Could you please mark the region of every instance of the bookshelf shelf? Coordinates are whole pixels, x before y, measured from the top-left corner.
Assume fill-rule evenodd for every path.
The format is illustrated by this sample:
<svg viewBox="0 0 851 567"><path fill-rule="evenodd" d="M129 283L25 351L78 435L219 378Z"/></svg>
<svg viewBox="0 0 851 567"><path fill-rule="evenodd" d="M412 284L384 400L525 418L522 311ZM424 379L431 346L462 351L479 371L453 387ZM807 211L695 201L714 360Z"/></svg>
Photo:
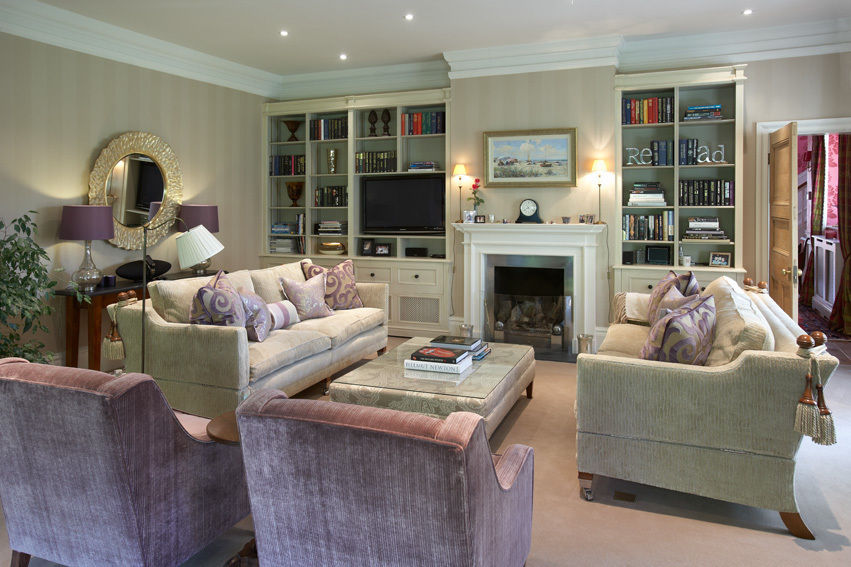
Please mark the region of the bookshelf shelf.
<svg viewBox="0 0 851 567"><path fill-rule="evenodd" d="M446 137L444 133L437 133L433 134L423 134L403 135L402 138L407 139L412 139L435 138L442 138Z"/></svg>
<svg viewBox="0 0 851 567"><path fill-rule="evenodd" d="M396 140L398 136L367 136L365 137L356 137L354 141L377 141L392 140Z"/></svg>
<svg viewBox="0 0 851 567"><path fill-rule="evenodd" d="M743 112L744 64L723 67L615 75L616 113L620 127L616 129L616 148L617 218L624 232L617 244L620 264L614 266L616 291L647 291L647 285L659 280L669 270L694 270L706 277L729 276L741 283L744 277L742 250L738 242L743 231L742 201L743 175L741 166L743 155ZM636 148L647 162L647 147L654 151L658 145L660 157L665 148L673 149L673 165L626 165L626 155L635 156ZM666 206L628 205L631 192L639 190L644 193L661 193ZM671 253L666 266L646 263L647 246L670 245ZM730 254L730 267L709 266L709 257L714 247ZM713 231L724 239L684 239L686 231ZM673 122L643 123L643 116L657 117L653 112L654 99L665 120L673 113ZM680 151L688 151L688 161L720 159L716 162L680 165ZM674 240L651 240L639 238L647 234L658 235L660 230ZM689 268L683 265L682 256L691 257ZM685 120L685 116L702 116L698 119ZM712 113L722 115L712 119Z"/></svg>
<svg viewBox="0 0 851 567"><path fill-rule="evenodd" d="M314 140L310 140L310 143L316 144L335 143L347 143L349 139L345 138L332 138L334 139Z"/></svg>

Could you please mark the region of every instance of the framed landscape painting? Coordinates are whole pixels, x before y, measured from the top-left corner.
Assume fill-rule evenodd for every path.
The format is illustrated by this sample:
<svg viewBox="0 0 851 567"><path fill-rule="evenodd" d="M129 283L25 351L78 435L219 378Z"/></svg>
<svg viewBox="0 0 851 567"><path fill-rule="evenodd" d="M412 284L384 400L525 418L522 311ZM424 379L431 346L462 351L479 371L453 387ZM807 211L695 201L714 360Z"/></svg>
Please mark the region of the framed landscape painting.
<svg viewBox="0 0 851 567"><path fill-rule="evenodd" d="M484 132L484 144L485 186L549 187L564 186L576 186L576 128L571 128Z"/></svg>

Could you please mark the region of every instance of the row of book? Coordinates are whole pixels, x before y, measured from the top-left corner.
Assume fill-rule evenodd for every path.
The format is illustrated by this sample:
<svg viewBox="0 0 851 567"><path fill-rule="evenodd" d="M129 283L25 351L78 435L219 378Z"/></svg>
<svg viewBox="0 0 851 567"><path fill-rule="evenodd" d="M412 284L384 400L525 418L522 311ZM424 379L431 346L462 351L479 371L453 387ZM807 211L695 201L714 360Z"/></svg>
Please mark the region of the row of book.
<svg viewBox="0 0 851 567"><path fill-rule="evenodd" d="M416 161L414 162L410 162L408 166L408 172L433 172L438 170L438 166L437 162L431 161Z"/></svg>
<svg viewBox="0 0 851 567"><path fill-rule="evenodd" d="M317 187L315 191L314 206L319 207L343 207L348 206L348 199L347 186L344 185L340 186L331 186Z"/></svg>
<svg viewBox="0 0 851 567"><path fill-rule="evenodd" d="M662 207L667 206L665 198L664 192L659 182L634 182L633 188L630 192L627 206L651 206Z"/></svg>
<svg viewBox="0 0 851 567"><path fill-rule="evenodd" d="M687 222L688 227L684 232L682 239L685 240L729 240L724 231L721 229L718 217L688 217Z"/></svg>
<svg viewBox="0 0 851 567"><path fill-rule="evenodd" d="M709 180L680 180L679 185L679 206L735 206L735 191L734 181L730 180L714 179Z"/></svg>
<svg viewBox="0 0 851 567"><path fill-rule="evenodd" d="M333 119L314 119L310 121L310 140L330 140L343 139L347 138L348 134L347 130L348 126L347 118L337 118Z"/></svg>
<svg viewBox="0 0 851 567"><path fill-rule="evenodd" d="M489 354L491 350L488 344L477 338L442 335L431 340L429 346L422 347L413 353L409 359L404 360L404 366L405 370L425 371L434 373L431 377L438 380L459 381L457 376L462 375L471 367L474 360L480 360Z"/></svg>
<svg viewBox="0 0 851 567"><path fill-rule="evenodd" d="M661 213L646 215L625 214L622 221L623 241L636 240L674 241L674 211L665 211Z"/></svg>
<svg viewBox="0 0 851 567"><path fill-rule="evenodd" d="M653 140L650 147L652 154L652 165L657 166L669 166L674 164L674 147L673 140Z"/></svg>
<svg viewBox="0 0 851 567"><path fill-rule="evenodd" d="M430 112L403 113L401 116L401 136L436 134L441 134L445 133L445 111L433 111Z"/></svg>
<svg viewBox="0 0 851 567"><path fill-rule="evenodd" d="M355 155L355 173L368 173L395 172L397 166L396 155L396 151L371 151L367 152L357 152Z"/></svg>
<svg viewBox="0 0 851 567"><path fill-rule="evenodd" d="M306 172L306 161L304 155L294 155L280 155L270 156L269 171L269 176L294 175L304 175Z"/></svg>
<svg viewBox="0 0 851 567"><path fill-rule="evenodd" d="M347 225L348 223L335 220L324 220L314 224L314 234L319 235L342 235L347 233Z"/></svg>
<svg viewBox="0 0 851 567"><path fill-rule="evenodd" d="M269 249L270 253L275 253L290 254L295 252L295 243L293 238L271 238Z"/></svg>
<svg viewBox="0 0 851 567"><path fill-rule="evenodd" d="M637 124L672 123L674 118L673 105L673 97L650 97L641 99L637 98L623 98L623 103L622 124L628 125Z"/></svg>
<svg viewBox="0 0 851 567"><path fill-rule="evenodd" d="M713 120L722 119L720 104L715 104L713 105L698 105L688 106L683 119L684 121L697 120Z"/></svg>
<svg viewBox="0 0 851 567"><path fill-rule="evenodd" d="M270 228L270 233L274 235L284 235L299 234L298 230L298 223L273 223Z"/></svg>

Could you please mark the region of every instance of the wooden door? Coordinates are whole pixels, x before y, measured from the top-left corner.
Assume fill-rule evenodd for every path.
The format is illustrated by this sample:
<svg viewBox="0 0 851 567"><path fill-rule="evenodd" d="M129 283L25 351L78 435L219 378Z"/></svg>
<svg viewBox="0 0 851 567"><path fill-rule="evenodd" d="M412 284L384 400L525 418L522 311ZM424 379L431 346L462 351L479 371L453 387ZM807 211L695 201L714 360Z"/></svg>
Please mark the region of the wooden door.
<svg viewBox="0 0 851 567"><path fill-rule="evenodd" d="M770 184L769 201L770 227L769 294L794 321L798 321L798 286L799 276L797 262L797 245L798 239L797 216L797 122L791 122L770 135Z"/></svg>

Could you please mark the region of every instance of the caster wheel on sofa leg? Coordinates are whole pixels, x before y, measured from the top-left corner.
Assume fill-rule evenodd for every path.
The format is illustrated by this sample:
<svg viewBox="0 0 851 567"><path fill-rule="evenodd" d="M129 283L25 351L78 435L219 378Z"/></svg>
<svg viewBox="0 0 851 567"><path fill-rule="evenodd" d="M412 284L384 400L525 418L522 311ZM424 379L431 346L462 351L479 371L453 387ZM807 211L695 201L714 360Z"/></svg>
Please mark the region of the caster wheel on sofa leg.
<svg viewBox="0 0 851 567"><path fill-rule="evenodd" d="M589 488L582 488L581 490L581 494L583 498L587 501L593 501L594 497L593 490Z"/></svg>
<svg viewBox="0 0 851 567"><path fill-rule="evenodd" d="M594 497L592 488L593 480L593 474L591 473L579 472L578 474L580 490L580 496L587 501L593 501Z"/></svg>

